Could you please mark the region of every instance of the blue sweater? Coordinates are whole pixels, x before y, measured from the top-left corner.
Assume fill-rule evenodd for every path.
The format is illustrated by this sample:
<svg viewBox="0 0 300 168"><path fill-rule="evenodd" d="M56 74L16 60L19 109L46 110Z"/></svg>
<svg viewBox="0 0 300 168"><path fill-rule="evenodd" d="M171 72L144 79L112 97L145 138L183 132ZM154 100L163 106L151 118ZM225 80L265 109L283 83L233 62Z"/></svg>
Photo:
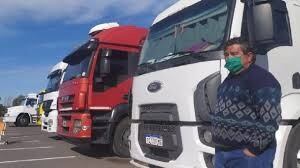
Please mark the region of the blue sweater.
<svg viewBox="0 0 300 168"><path fill-rule="evenodd" d="M236 75L230 74L218 88L217 103L215 112L212 114L213 136L213 140L217 145L224 149L243 149L247 148L251 152L257 155L261 153L266 149L270 147L276 147L275 131L277 131L279 123L281 119L281 109L280 105L281 95L281 88L279 83L271 73L256 65L251 65L249 68Z"/></svg>

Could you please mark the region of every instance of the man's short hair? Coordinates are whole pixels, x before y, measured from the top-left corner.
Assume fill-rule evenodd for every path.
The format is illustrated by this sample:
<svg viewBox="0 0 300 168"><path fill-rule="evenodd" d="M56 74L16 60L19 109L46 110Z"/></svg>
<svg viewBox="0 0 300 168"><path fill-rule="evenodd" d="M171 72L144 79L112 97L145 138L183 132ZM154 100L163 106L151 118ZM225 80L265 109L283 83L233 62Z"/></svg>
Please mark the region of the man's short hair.
<svg viewBox="0 0 300 168"><path fill-rule="evenodd" d="M227 41L224 46L224 50L225 52L228 47L233 45L236 44L240 45L242 50L244 54L246 54L250 52L253 53L253 58L252 62L255 62L256 61L256 57L254 49L249 45L248 41L245 40L239 37L234 37L236 38L233 38Z"/></svg>

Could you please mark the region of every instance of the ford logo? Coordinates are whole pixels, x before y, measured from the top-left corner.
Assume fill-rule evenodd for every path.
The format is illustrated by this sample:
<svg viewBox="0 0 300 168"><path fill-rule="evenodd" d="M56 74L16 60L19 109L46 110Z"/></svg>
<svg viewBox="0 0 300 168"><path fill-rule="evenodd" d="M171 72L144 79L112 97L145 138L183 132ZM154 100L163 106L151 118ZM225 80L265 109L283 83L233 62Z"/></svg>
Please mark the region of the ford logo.
<svg viewBox="0 0 300 168"><path fill-rule="evenodd" d="M147 90L150 92L155 92L159 91L162 87L162 83L160 82L156 82L158 81L154 82L153 82L148 85Z"/></svg>

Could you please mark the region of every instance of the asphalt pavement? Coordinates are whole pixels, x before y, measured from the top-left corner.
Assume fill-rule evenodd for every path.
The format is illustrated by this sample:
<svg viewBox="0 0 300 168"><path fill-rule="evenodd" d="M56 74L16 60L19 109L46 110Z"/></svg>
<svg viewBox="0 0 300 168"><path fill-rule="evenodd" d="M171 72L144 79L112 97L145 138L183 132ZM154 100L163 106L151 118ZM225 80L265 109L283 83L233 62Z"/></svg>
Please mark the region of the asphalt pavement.
<svg viewBox="0 0 300 168"><path fill-rule="evenodd" d="M55 134L41 132L39 127L35 126L25 127L21 127L9 126L6 134L3 138L8 141L8 145L0 145L0 168L130 168L134 167L129 164L129 159L117 157L98 146L96 147L91 147L87 144L75 144L68 141L59 139Z"/></svg>

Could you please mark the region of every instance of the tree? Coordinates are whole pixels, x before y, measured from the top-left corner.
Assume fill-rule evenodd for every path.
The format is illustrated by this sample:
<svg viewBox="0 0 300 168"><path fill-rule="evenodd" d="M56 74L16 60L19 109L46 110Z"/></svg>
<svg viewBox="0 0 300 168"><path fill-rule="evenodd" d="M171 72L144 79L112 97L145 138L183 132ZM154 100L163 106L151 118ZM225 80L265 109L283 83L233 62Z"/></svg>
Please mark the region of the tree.
<svg viewBox="0 0 300 168"><path fill-rule="evenodd" d="M8 108L9 107L13 106L12 105L13 99L15 99L11 96L7 96L9 97L4 97L2 103L3 101L3 105Z"/></svg>
<svg viewBox="0 0 300 168"><path fill-rule="evenodd" d="M17 106L21 105L22 100L26 99L25 98L25 96L24 95L20 95L14 99L12 103L12 106Z"/></svg>
<svg viewBox="0 0 300 168"><path fill-rule="evenodd" d="M6 112L7 112L7 108L1 104L0 105L0 117L3 117Z"/></svg>

